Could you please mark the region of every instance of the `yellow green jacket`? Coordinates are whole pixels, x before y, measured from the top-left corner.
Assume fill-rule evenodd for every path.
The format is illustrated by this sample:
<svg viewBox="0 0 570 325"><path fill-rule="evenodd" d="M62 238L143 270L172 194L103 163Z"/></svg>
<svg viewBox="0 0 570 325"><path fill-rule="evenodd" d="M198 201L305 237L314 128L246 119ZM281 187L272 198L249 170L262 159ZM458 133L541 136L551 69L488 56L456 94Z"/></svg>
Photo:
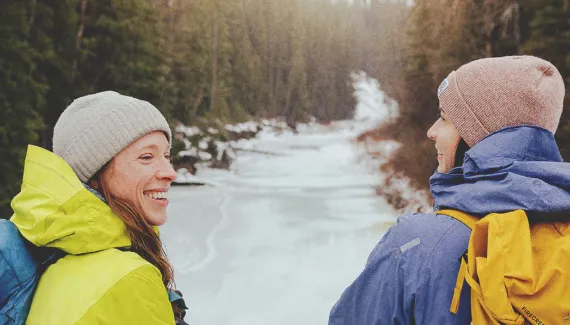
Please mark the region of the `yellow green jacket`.
<svg viewBox="0 0 570 325"><path fill-rule="evenodd" d="M39 282L26 323L30 325L113 324L174 324L174 316L159 270L135 253L117 249L128 248L131 244L123 223L106 204L86 189L66 162L51 152L34 146L29 146L25 164L22 189L12 202L14 214L11 220L18 228L24 237L36 245L58 248L68 253L45 271Z"/></svg>

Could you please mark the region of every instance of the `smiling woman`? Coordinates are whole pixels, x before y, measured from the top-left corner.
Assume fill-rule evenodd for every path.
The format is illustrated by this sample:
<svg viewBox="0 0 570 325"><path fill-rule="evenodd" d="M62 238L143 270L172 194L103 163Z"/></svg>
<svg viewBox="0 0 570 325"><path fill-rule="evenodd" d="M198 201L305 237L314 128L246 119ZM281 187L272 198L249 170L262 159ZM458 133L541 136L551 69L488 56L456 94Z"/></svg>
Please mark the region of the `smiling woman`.
<svg viewBox="0 0 570 325"><path fill-rule="evenodd" d="M148 224L154 226L161 226L166 220L166 208L168 204L167 194L171 183L175 180L176 174L170 163L170 144L163 131L154 131L138 139L114 157L108 165L95 177L88 183L96 190L101 189L109 201L124 200L141 211Z"/></svg>
<svg viewBox="0 0 570 325"><path fill-rule="evenodd" d="M435 145L437 152L437 158L439 165L437 171L441 173L445 173L452 169L456 164L456 152L461 140L461 136L455 126L448 120L447 113L440 109L440 117L427 132L427 137L435 141Z"/></svg>
<svg viewBox="0 0 570 325"><path fill-rule="evenodd" d="M150 103L110 91L82 97L74 101L61 115L54 129L53 153L31 146L27 153L22 191L13 200L14 215L11 219L25 238L37 246L56 248L67 253L42 274L25 324L174 324L176 319L182 323L183 313L181 305L169 302L175 300L173 272L165 253L156 227L166 223L167 192L176 175L170 163L171 131L167 122L160 112Z"/></svg>
<svg viewBox="0 0 570 325"><path fill-rule="evenodd" d="M345 291L330 313L329 325L378 324L452 324L561 323L570 308L566 290L557 291L569 282L568 266L560 266L568 249L570 234L556 228L570 222L570 164L563 161L554 137L564 108L565 84L561 74L552 63L533 56L511 56L476 60L468 63L451 72L441 85L438 92L441 115L427 133L437 148L439 167L430 179L430 188L434 201L434 213L417 213L400 216L396 225L389 229L370 255L363 271Z"/></svg>

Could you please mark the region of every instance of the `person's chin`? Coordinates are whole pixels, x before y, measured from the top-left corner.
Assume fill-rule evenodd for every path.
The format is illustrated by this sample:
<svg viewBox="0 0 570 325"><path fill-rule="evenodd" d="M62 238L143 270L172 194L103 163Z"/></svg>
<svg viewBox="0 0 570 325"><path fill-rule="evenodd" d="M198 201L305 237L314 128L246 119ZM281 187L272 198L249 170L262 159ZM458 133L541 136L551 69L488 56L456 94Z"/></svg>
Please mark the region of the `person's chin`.
<svg viewBox="0 0 570 325"><path fill-rule="evenodd" d="M452 168L447 168L449 167L443 165L439 165L437 169L437 172L440 173L448 173L451 169Z"/></svg>
<svg viewBox="0 0 570 325"><path fill-rule="evenodd" d="M167 217L165 214L161 214L155 213L157 214L149 213L151 214L147 214L147 218L146 218L148 223L153 226L161 226L167 221Z"/></svg>

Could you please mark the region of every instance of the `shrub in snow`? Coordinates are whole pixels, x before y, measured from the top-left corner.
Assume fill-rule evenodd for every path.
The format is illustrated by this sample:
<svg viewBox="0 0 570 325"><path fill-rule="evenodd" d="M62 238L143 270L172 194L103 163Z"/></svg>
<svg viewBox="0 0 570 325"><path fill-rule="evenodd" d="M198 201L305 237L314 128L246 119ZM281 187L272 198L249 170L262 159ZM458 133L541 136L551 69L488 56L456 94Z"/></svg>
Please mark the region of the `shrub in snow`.
<svg viewBox="0 0 570 325"><path fill-rule="evenodd" d="M397 211L401 213L426 212L431 210L431 197L429 192L425 190L415 188L405 176L395 173L393 169L388 165L390 156L402 146L397 141L379 139L369 136L367 136L356 140L360 144L359 148L362 150L360 163L365 163L372 169L381 170L380 184L376 186L376 193L380 196L384 197L389 204Z"/></svg>
<svg viewBox="0 0 570 325"><path fill-rule="evenodd" d="M290 129L285 122L274 119L270 120L250 121L242 123L222 125L219 121L215 121L207 125L195 126L186 126L180 123L176 126L173 145L173 165L177 168L186 168L190 173L195 174L197 165L199 164L214 168L221 168L228 169L232 162L236 157L235 149L245 150L252 149L247 140L254 138L261 132L268 132L278 134L282 133Z"/></svg>
<svg viewBox="0 0 570 325"><path fill-rule="evenodd" d="M395 175L387 175L382 184L377 186L376 189L377 194L384 197L388 203L392 206L400 213L431 212L430 195L426 190L416 189L412 187L408 179L400 175Z"/></svg>

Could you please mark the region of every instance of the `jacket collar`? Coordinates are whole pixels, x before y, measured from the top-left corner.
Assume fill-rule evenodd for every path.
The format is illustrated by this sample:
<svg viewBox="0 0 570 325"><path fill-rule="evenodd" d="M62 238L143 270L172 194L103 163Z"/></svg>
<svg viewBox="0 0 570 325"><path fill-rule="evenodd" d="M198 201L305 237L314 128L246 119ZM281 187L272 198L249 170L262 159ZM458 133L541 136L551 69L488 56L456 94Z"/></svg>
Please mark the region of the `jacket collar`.
<svg viewBox="0 0 570 325"><path fill-rule="evenodd" d="M430 179L430 187L434 200L436 209L447 208L457 209L472 214L483 215L494 212L505 212L520 209L533 212L548 213L570 211L570 164L563 162L552 133L545 129L529 126L519 126L502 129L486 137L466 153L463 166L455 168L447 173L435 173Z"/></svg>

